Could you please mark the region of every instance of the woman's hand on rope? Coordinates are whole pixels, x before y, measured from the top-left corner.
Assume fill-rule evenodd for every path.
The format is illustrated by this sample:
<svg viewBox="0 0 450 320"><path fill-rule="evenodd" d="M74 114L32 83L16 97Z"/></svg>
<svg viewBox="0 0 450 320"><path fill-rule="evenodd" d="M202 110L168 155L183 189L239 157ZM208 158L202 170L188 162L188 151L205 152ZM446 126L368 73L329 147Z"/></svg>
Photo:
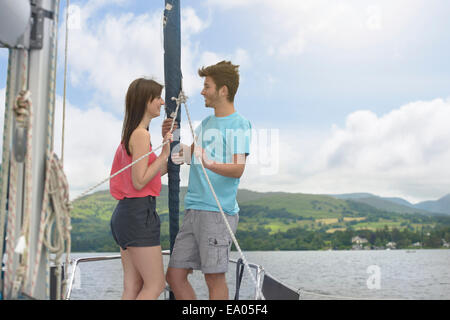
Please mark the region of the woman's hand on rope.
<svg viewBox="0 0 450 320"><path fill-rule="evenodd" d="M165 144L162 150L161 155L165 157L167 159L170 155L170 143L173 142L173 136L172 131L170 131L166 133L163 140L163 144L167 142L169 143Z"/></svg>
<svg viewBox="0 0 450 320"><path fill-rule="evenodd" d="M168 118L164 120L162 126L162 137L165 137L166 135L170 130L172 123L173 119L172 118ZM173 130L176 130L178 127L176 120L174 124Z"/></svg>
<svg viewBox="0 0 450 320"><path fill-rule="evenodd" d="M190 165L191 161L191 146L190 146L180 143L179 145L178 143L179 152L175 152L176 150L174 149L171 156L172 162L177 165L181 165L185 163Z"/></svg>

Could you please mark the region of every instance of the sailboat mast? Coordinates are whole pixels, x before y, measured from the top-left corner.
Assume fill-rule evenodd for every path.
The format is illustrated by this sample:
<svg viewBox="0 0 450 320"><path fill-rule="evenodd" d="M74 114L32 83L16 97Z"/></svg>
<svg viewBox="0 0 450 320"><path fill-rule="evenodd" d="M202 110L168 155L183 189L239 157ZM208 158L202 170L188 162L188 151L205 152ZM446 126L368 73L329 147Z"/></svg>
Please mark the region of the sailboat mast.
<svg viewBox="0 0 450 320"><path fill-rule="evenodd" d="M172 97L178 97L181 90L182 79L181 70L181 34L180 27L181 23L180 12L180 0L165 0L164 23L164 61L165 83L165 89L166 95L165 99L167 116L169 117L176 111L176 102L172 100ZM172 251L179 228L179 189L180 179L179 175L180 169L180 165L175 165L169 156L168 165L168 180L169 198L168 202L169 210L169 222L170 250ZM171 145L171 151L180 143L174 134L174 141ZM181 116L181 112L177 112L176 119L179 128L180 128Z"/></svg>
<svg viewBox="0 0 450 320"><path fill-rule="evenodd" d="M7 158L3 157L2 170L8 170L9 163L14 161L16 165L10 167L8 181L16 179L15 183L16 187L15 206L10 201L6 203L4 195L8 193L11 200L11 189L1 188L2 195L1 210L7 210L8 215L8 224L7 231L10 236L6 247L10 268L6 270L4 282L2 288L3 298L16 298L11 295L12 289L12 282L16 278L18 266L25 257L15 251L25 217L25 200L30 199L29 231L26 238L28 252L27 257L29 267L25 276L26 283L20 292L27 294L34 290L33 298L42 299L50 299L50 293L48 288L50 275L49 254L45 247L40 250L37 246L41 222L41 212L45 178L46 160L53 143L53 117L54 113L57 40L57 30L59 6L59 0L47 0L21 1L11 0L2 5L11 10L17 10L19 3L31 9L31 16L27 16L27 27L16 43L7 43L0 38L0 42L7 44L9 48L9 66L7 84L7 98L5 110L5 115L10 111L20 90L24 89L31 92L33 120L31 124L32 141L32 163L30 170L32 179L26 183L27 170L23 158L19 155L26 153L20 147L24 148L24 141L18 141L26 136L21 134L14 117L10 116L5 118L5 126L8 139L4 139L4 153L6 144L12 146ZM36 283L31 284L32 274L36 260L40 261L37 270ZM30 187L24 188L28 182ZM10 214L14 210L14 217Z"/></svg>

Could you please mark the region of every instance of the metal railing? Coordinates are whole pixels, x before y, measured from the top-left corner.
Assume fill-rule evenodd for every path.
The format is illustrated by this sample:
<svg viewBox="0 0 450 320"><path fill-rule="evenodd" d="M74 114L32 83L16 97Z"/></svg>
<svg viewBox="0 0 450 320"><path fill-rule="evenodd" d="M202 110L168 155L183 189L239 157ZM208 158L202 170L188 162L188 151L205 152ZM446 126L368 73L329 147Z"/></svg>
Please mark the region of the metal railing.
<svg viewBox="0 0 450 320"><path fill-rule="evenodd" d="M116 260L121 259L121 255L112 255L108 256L101 256L71 259L69 266L64 266L67 273L67 280L66 291L64 296L66 300L70 300L73 288L77 266L81 263L94 262L112 260ZM264 268L256 264L250 263L248 264L251 269L255 269L256 275L257 286L255 287L254 300L261 300L261 289L264 273ZM170 255L170 250L163 250L161 255ZM166 286L164 294L170 292L170 287ZM229 259L229 262L232 263L237 264L237 260Z"/></svg>

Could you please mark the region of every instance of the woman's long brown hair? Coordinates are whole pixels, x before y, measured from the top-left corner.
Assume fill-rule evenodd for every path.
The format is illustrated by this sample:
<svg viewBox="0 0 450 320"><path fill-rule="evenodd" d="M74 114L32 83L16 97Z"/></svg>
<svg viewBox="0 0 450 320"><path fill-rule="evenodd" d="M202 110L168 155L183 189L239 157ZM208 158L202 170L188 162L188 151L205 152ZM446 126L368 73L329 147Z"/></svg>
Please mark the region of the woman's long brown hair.
<svg viewBox="0 0 450 320"><path fill-rule="evenodd" d="M132 134L142 120L146 109L147 103L152 101L156 98L160 96L164 85L162 85L153 80L149 80L142 78L140 78L133 81L130 85L127 92L126 99L125 117L124 119L122 131L122 138L121 143L124 145L128 155L132 155L129 149L129 141Z"/></svg>

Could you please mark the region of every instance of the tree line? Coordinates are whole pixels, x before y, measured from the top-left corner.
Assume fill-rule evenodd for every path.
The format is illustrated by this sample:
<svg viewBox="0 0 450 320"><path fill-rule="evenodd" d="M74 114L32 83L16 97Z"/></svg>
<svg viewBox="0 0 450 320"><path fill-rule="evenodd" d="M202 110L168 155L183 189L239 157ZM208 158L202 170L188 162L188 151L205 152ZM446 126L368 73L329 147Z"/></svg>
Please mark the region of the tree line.
<svg viewBox="0 0 450 320"><path fill-rule="evenodd" d="M271 235L269 230L261 226L251 230L238 230L236 234L239 244L243 250L252 251L295 250L324 250L328 249L339 250L347 250L352 248L352 238L358 236L368 240L366 246L373 248L378 248L385 247L388 242L396 242L396 249L403 249L412 248L414 243L420 243L420 248L443 248L443 240L450 244L450 226L446 226L429 229L427 228L412 231L408 229L401 230L396 228L390 229L386 227L375 231L369 230L354 230L350 228L332 233L308 230L304 228L296 228L290 229L285 232L278 232ZM115 252L119 250L112 238L109 230L107 234L98 234L92 237L73 238L72 245L72 251L77 252L87 252L91 251L106 252ZM161 245L163 250L170 249L169 240L169 235L161 234Z"/></svg>
<svg viewBox="0 0 450 320"><path fill-rule="evenodd" d="M327 233L329 226L316 224L313 217L306 216L302 217L285 209L274 209L253 205L241 205L240 223L236 236L243 250L323 250L327 249L344 250L352 248L352 238L356 236L367 239L367 246L374 248L385 247L388 242L395 242L398 249L409 248L419 242L422 248L442 248L443 240L450 244L450 216L405 215L395 214L371 208L367 205L354 202L347 207L335 208L341 210L341 218L339 222L343 223L343 216L365 216L365 222L377 222L382 218L391 221L402 220L401 228L390 228L386 227L375 230L359 230L352 228L358 221L345 221L345 230ZM93 208L77 208L72 218L72 252L87 252L91 251L104 252L118 252L120 248L115 244L110 230L109 219L109 213L99 209L102 205L97 201ZM267 225L280 222L286 224L290 229L273 233ZM168 232L161 230L161 246L165 250L170 248ZM311 220L311 224L300 227L291 227L297 222L302 220ZM168 215L163 215L160 220L165 221ZM180 213L180 224L182 220L182 213ZM417 228L418 224L423 227Z"/></svg>
<svg viewBox="0 0 450 320"><path fill-rule="evenodd" d="M337 231L330 233L308 230L304 228L296 228L290 229L285 232L279 232L272 234L265 228L259 227L249 231L238 230L236 236L242 249L245 250L265 251L282 250L325 250L329 249L338 250L347 250L352 248L352 238L358 236L369 241L365 245L371 248L384 248L388 242L396 242L396 249L403 249L414 248L413 244L420 243L420 248L443 248L443 240L450 244L450 226L439 227L430 229L426 228L412 231L406 228L402 230L397 228L389 229L387 226L383 228L375 231L369 230L356 230L349 228L343 231Z"/></svg>

